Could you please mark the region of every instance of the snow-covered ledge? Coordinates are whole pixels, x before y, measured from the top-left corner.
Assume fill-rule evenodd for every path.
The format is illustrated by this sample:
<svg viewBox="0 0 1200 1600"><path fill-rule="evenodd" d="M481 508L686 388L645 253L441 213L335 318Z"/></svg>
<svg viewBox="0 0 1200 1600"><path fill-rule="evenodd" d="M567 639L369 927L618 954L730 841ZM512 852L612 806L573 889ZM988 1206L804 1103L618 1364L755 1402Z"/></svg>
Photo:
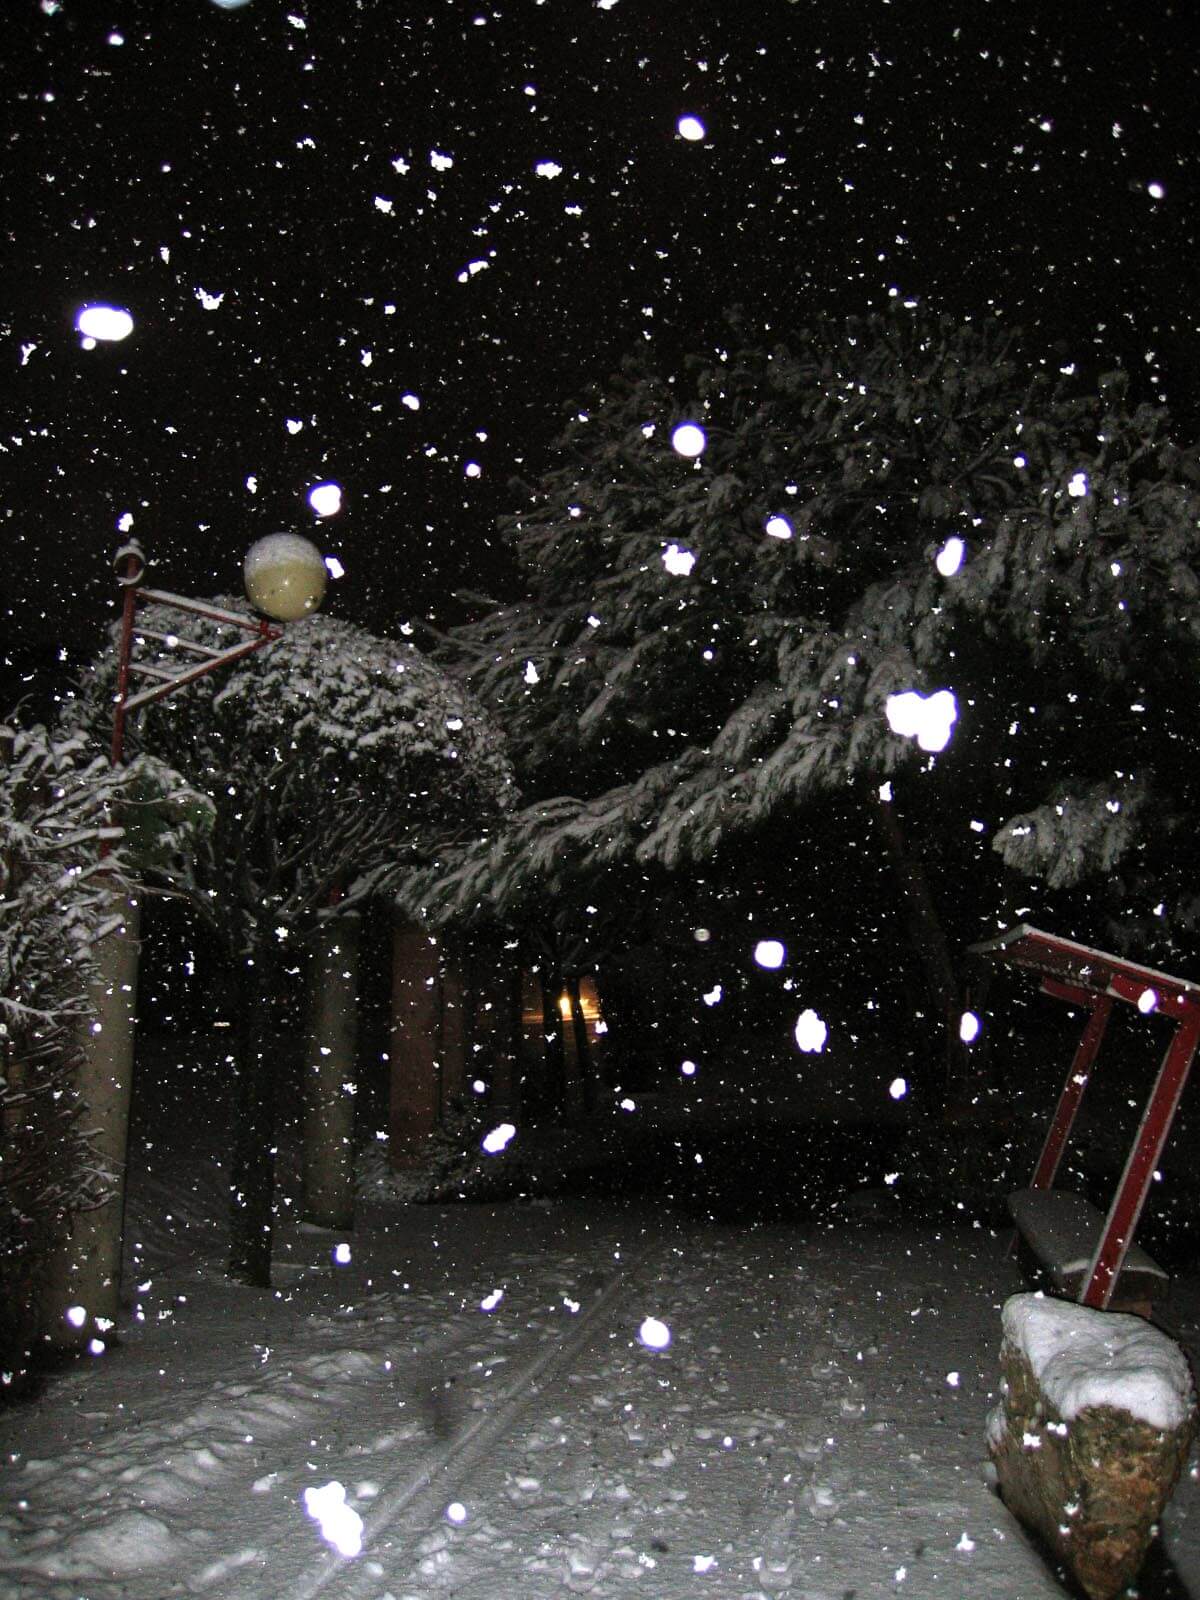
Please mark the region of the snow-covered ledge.
<svg viewBox="0 0 1200 1600"><path fill-rule="evenodd" d="M1003 1306L1002 1400L988 1418L988 1441L1006 1504L1074 1574L1091 1600L1111 1600L1132 1580L1142 1562L1159 1517L1186 1461L1196 1424L1195 1393L1187 1361L1174 1341L1139 1317L1095 1310L1038 1294L1020 1294Z"/></svg>

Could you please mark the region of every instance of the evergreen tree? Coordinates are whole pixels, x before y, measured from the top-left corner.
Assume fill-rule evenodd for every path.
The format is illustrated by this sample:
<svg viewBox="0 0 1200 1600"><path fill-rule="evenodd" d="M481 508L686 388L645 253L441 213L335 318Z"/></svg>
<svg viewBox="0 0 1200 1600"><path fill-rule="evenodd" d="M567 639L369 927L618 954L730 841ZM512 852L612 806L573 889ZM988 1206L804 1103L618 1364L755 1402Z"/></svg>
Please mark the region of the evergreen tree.
<svg viewBox="0 0 1200 1600"><path fill-rule="evenodd" d="M644 358L571 410L551 465L503 525L524 573L526 594L459 631L452 645L471 682L508 729L528 803L494 839L447 856L429 897L455 909L516 904L527 890L599 893L605 869L620 864L695 865L740 838L748 850L770 821L802 815L823 797L853 797L882 849L889 841L911 885L924 881L948 926L946 952L992 930L1018 906L1048 906L1081 934L1184 957L1200 906L1176 845L1196 806L1192 691L1196 678L1200 478L1195 450L1179 447L1161 408L1128 406L1119 374L1089 394L1072 385L1072 369L1033 362L995 321L960 324L899 304L886 314L804 330L785 345L743 326L730 346L662 375ZM952 693L958 717L945 753L924 752L889 726L888 698L904 691ZM673 429L686 420L704 430L703 452L690 460L672 448ZM1080 886L1070 904L1050 893Z"/></svg>

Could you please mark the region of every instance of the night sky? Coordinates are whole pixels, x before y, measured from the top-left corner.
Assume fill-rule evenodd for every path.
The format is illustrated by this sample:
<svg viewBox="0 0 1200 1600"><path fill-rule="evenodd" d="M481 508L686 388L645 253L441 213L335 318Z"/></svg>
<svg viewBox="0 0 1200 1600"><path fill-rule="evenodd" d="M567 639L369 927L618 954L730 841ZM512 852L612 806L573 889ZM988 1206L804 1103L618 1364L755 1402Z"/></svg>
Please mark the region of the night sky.
<svg viewBox="0 0 1200 1600"><path fill-rule="evenodd" d="M124 516L157 562L152 582L191 593L237 589L246 544L278 528L310 533L346 567L327 609L384 632L412 615L457 620L456 587L499 592L512 583L492 531L495 515L516 505L513 474L536 475L569 403L650 333L664 356L727 342L723 316L736 303L777 338L820 314L862 311L900 293L965 317L999 314L1028 330L1032 353L1089 372L1126 364L1139 395L1164 397L1189 434L1200 416L1200 280L1197 275L1197 66L1184 4L756 0L677 4L669 0L247 0L6 0L4 36L3 294L0 298L0 532L7 556L0 619L11 663L26 672L60 644L85 650L113 605L109 563ZM92 301L128 308L135 330L124 342L84 349L74 319ZM344 487L343 512L319 523L305 496L323 478ZM677 132L683 115L702 119L704 140Z"/></svg>

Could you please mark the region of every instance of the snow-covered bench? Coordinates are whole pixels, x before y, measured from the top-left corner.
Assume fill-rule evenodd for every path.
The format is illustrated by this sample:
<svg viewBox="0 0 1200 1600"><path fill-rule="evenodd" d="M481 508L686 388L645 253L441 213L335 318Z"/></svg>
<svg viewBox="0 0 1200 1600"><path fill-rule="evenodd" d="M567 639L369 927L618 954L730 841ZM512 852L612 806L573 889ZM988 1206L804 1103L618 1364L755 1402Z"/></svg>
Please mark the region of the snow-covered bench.
<svg viewBox="0 0 1200 1600"><path fill-rule="evenodd" d="M1089 1279L1093 1258L1104 1229L1105 1217L1081 1194L1066 1190L1031 1188L1016 1191L1008 1197L1008 1209L1018 1231L1022 1264L1033 1281L1061 1297L1078 1300ZM1111 1310L1133 1311L1147 1317L1155 1300L1163 1299L1170 1286L1169 1275L1138 1245L1130 1244L1108 1306Z"/></svg>

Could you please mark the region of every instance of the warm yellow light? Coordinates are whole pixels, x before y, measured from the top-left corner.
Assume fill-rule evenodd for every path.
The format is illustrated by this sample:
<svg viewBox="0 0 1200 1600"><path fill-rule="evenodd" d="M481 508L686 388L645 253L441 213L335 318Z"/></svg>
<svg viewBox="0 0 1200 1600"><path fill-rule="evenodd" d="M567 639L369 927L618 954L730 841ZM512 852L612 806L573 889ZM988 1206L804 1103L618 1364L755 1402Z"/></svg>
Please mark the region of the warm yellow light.
<svg viewBox="0 0 1200 1600"><path fill-rule="evenodd" d="M594 981L588 976L580 980L579 1006L583 1020L589 1027L601 1023L601 1015ZM531 1005L527 1002L522 1011L522 1025L529 1030L536 1030L543 1025L543 1012L540 1005ZM570 990L562 990L553 1003L562 1022L569 1023L572 1018L572 1008Z"/></svg>

